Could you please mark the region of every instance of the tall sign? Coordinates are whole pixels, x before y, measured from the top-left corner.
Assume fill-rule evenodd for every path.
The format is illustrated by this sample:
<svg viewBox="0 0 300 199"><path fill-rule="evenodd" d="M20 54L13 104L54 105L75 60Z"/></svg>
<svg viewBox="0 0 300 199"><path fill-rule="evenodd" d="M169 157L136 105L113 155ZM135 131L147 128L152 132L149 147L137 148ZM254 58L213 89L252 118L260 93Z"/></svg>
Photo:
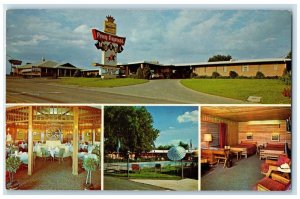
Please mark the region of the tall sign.
<svg viewBox="0 0 300 199"><path fill-rule="evenodd" d="M102 50L102 64L106 66L117 66L117 53L121 53L123 51L123 47L125 44L126 37L120 37L116 35L116 25L114 22L115 19L111 16L107 16L105 21L104 22L104 32L100 31L96 29L92 29L92 33L94 41L95 40L97 40L97 43L95 44L96 48Z"/></svg>

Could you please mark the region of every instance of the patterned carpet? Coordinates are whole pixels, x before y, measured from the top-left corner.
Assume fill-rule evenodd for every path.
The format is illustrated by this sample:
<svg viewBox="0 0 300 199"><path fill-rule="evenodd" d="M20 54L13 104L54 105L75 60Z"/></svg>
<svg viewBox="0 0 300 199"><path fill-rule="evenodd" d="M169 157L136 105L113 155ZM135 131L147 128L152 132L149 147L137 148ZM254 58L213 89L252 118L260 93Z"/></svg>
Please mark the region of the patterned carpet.
<svg viewBox="0 0 300 199"><path fill-rule="evenodd" d="M48 160L46 161L37 157L34 170L32 177L27 175L27 167L23 166L20 168L14 176L14 179L16 179L20 185L20 190L83 190L86 177L86 172L83 168L79 167L79 175L72 175L72 161L70 157L63 160L65 161L60 163L57 161ZM92 172L92 184L94 185L94 189L99 190L101 189L101 183L100 170Z"/></svg>

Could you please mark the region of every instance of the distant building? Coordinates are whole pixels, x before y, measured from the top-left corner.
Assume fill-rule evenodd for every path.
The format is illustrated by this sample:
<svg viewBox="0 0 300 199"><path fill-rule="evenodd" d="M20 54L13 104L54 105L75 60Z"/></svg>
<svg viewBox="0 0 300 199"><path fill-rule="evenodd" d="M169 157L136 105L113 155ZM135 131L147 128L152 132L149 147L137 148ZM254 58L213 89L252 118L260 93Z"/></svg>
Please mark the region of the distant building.
<svg viewBox="0 0 300 199"><path fill-rule="evenodd" d="M15 66L13 69L13 75L16 76L23 76L42 77L73 77L77 70L80 73L81 69L69 63L58 63L53 61L47 60L47 61L43 59L41 62L33 63L28 63L24 65L20 66Z"/></svg>
<svg viewBox="0 0 300 199"><path fill-rule="evenodd" d="M246 76L248 77L255 76L258 71L262 72L266 76L272 77L273 76L282 76L285 70L291 71L291 59L275 58L273 59L263 59L241 60L237 60L214 62L202 62L198 63L178 64L162 64L151 62L144 61L125 64L119 64L118 66L123 73L127 76L136 74L137 68L144 68L145 66L149 66L153 77L162 78L189 78L193 72L195 74L198 76L212 76L212 72L218 72L222 76L229 76L230 71L234 71L240 76Z"/></svg>

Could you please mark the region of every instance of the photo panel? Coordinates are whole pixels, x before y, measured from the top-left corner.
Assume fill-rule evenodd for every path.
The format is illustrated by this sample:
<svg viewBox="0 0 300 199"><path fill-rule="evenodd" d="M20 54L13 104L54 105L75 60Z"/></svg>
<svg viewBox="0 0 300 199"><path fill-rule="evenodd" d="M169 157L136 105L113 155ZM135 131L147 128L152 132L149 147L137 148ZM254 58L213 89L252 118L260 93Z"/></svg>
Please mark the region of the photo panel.
<svg viewBox="0 0 300 199"><path fill-rule="evenodd" d="M292 158L292 132L287 130L288 120L291 116L292 111L291 106L201 106L201 191L285 191L290 192L292 189L292 178L293 174L291 166Z"/></svg>
<svg viewBox="0 0 300 199"><path fill-rule="evenodd" d="M199 182L198 155L198 135L199 133L198 106L104 106L104 113L104 190L134 190L147 191L145 190L160 191L168 190L177 191L198 191Z"/></svg>
<svg viewBox="0 0 300 199"><path fill-rule="evenodd" d="M102 118L102 106L96 106L41 105L23 106L7 105L6 112L5 161L6 179L5 184L7 190L53 190L57 191L64 190L101 190L101 176Z"/></svg>

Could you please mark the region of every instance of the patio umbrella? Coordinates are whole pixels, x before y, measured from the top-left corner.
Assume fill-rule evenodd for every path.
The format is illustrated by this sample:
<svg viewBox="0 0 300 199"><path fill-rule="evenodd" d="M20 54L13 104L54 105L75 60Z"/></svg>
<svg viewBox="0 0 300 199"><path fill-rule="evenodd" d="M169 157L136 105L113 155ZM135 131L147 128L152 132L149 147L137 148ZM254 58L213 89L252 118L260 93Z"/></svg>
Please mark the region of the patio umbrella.
<svg viewBox="0 0 300 199"><path fill-rule="evenodd" d="M179 146L175 146L171 148L170 148L167 154L168 158L171 160L176 161L180 160L184 158L186 154L186 150L183 147Z"/></svg>
<svg viewBox="0 0 300 199"><path fill-rule="evenodd" d="M185 157L186 153L186 151L183 147L179 146L175 146L171 148L170 148L167 154L168 158L171 160L176 161L181 160ZM183 179L183 165L181 161L182 174L181 176Z"/></svg>

